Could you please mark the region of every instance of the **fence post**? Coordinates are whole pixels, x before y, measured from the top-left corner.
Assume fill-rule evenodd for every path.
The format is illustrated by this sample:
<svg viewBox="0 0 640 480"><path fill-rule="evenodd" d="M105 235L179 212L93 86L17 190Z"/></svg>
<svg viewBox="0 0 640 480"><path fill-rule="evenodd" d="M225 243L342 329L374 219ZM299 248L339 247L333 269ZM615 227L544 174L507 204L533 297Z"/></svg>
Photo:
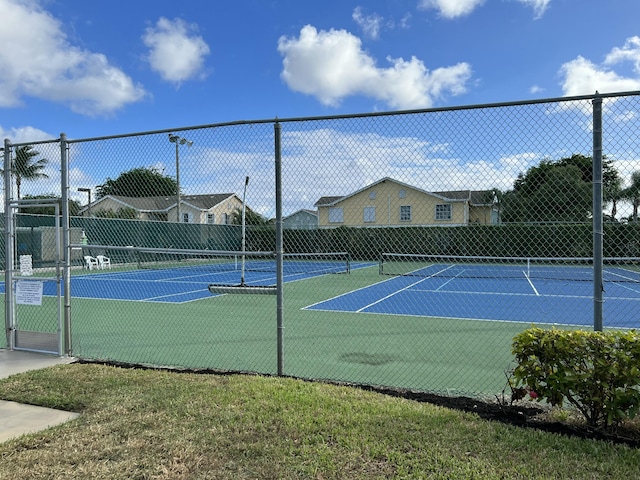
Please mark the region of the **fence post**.
<svg viewBox="0 0 640 480"><path fill-rule="evenodd" d="M10 351L14 348L13 341L14 318L13 317L13 290L12 285L14 241L13 224L13 212L11 204L12 196L12 180L11 157L11 143L9 139L4 139L4 206L5 250L5 327L7 345Z"/></svg>
<svg viewBox="0 0 640 480"><path fill-rule="evenodd" d="M63 254L64 303L63 336L63 351L65 355L70 355L72 350L70 307L70 285L71 281L70 276L71 249L70 244L69 192L68 144L65 132L61 133L60 138L61 170L62 226Z"/></svg>
<svg viewBox="0 0 640 480"><path fill-rule="evenodd" d="M602 160L602 98L596 90L596 94L592 102L593 106L593 163L592 167L593 173L593 263L594 275L593 279L594 295L594 331L602 331L603 327L603 238L604 234L603 229L603 200L602 189L603 183Z"/></svg>
<svg viewBox="0 0 640 480"><path fill-rule="evenodd" d="M277 119L274 128L275 164L276 213L276 252L277 312L277 372L278 376L284 375L284 333L283 310L283 256L284 250L283 245L282 222L282 185L281 172L282 168L281 155L281 126Z"/></svg>

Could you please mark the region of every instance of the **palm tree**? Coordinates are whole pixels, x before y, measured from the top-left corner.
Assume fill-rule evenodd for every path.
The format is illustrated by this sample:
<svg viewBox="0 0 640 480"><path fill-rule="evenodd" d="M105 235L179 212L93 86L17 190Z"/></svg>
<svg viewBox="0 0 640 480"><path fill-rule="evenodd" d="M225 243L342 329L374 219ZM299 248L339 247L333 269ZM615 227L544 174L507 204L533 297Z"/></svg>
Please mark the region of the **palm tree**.
<svg viewBox="0 0 640 480"><path fill-rule="evenodd" d="M631 174L631 185L623 190L621 193L621 197L627 199L632 202L633 208L632 221L638 221L638 211L640 207L640 171L636 171Z"/></svg>
<svg viewBox="0 0 640 480"><path fill-rule="evenodd" d="M617 208L619 200L624 200L623 191L624 191L622 187L623 181L616 171L615 174L609 182L604 185L603 197L604 201L611 204L611 212L610 217L614 222L617 214Z"/></svg>
<svg viewBox="0 0 640 480"><path fill-rule="evenodd" d="M48 176L42 171L48 162L46 158L34 159L41 154L37 151L33 150L33 146L29 145L17 147L12 163L12 174L15 178L17 195L18 201L21 197L21 188L22 180L33 180L41 178L48 178Z"/></svg>

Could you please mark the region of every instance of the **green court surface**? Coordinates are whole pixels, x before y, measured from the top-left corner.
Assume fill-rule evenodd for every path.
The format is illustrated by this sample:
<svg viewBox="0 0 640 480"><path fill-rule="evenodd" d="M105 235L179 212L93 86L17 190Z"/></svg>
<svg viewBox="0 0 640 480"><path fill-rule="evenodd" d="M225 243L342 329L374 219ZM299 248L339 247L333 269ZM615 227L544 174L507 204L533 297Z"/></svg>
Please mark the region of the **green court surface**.
<svg viewBox="0 0 640 480"><path fill-rule="evenodd" d="M506 382L505 371L512 369L511 339L529 325L518 323L431 318L433 317L302 310L306 306L382 281L375 266L345 274L327 275L284 284L284 375L428 391L454 395L497 395L504 389ZM273 374L277 373L277 329L275 296L237 294L218 296L180 304L72 298L71 306L73 355L81 358L157 366L251 372ZM55 301L45 297L42 306L20 306L17 312L19 325L25 329L55 331Z"/></svg>

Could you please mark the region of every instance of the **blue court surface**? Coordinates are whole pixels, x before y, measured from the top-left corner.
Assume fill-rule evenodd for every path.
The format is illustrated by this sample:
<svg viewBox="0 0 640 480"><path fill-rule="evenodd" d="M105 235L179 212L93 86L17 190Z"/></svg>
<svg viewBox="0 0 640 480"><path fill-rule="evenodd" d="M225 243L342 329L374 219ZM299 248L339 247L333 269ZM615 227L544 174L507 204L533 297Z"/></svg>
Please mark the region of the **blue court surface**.
<svg viewBox="0 0 640 480"><path fill-rule="evenodd" d="M559 269L548 278L531 278L523 272L519 275L513 275L509 271L504 278L465 276L464 267L457 267L444 276L434 275L414 275L380 276L381 280L373 285L306 307L309 310L333 311L480 320L522 322L532 324L548 324L586 326L593 326L594 294L593 282L588 280L593 274L592 268L572 269L571 276L566 275ZM605 271L603 315L605 327L620 328L640 328L640 274L620 268ZM443 266L434 266L435 270L452 268Z"/></svg>
<svg viewBox="0 0 640 480"><path fill-rule="evenodd" d="M228 285L239 285L242 277L241 269L204 265L158 269L144 269L124 271L110 270L71 275L71 296L77 298L175 303L184 303L214 296L208 290L209 284ZM324 275L345 273L347 264L333 265L312 262L305 265L296 264L294 268L289 268L285 262L284 282L291 282ZM245 273L245 286L272 286L276 284L276 271L255 271L249 267ZM57 289L56 281L43 281L43 296L55 296ZM370 263L355 263L349 266L354 269L370 266ZM28 278L16 277L16 281L32 281ZM4 293L4 282L0 286L0 293Z"/></svg>

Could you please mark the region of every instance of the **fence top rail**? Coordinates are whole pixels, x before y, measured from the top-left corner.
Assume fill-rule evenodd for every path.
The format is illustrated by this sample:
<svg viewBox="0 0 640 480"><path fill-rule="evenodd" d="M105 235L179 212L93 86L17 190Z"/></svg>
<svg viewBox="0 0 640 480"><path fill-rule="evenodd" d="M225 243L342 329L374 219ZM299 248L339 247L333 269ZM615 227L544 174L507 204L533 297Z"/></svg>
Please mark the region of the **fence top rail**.
<svg viewBox="0 0 640 480"><path fill-rule="evenodd" d="M16 143L12 143L10 139L6 138L5 140L7 141L10 147L16 147L27 146L27 145L31 146L47 144L51 144L60 143L61 139L57 138L45 140L31 141ZM4 147L0 147L0 151L4 151Z"/></svg>
<svg viewBox="0 0 640 480"><path fill-rule="evenodd" d="M442 107L423 109L363 113L320 116L279 118L249 120L241 120L194 126L188 126L148 131L129 133L98 137L91 137L73 140L67 139L67 144L123 138L147 135L165 134L211 128L219 128L232 126L245 125L288 123L311 121L374 117L409 115L436 112L454 111L480 109L508 107L549 103L560 103L599 99L640 95L640 90L634 91L607 93L602 94L597 91L593 94L579 96L557 97L517 101ZM33 145L56 142L60 142L61 138L49 140L17 143L9 143L13 146Z"/></svg>

